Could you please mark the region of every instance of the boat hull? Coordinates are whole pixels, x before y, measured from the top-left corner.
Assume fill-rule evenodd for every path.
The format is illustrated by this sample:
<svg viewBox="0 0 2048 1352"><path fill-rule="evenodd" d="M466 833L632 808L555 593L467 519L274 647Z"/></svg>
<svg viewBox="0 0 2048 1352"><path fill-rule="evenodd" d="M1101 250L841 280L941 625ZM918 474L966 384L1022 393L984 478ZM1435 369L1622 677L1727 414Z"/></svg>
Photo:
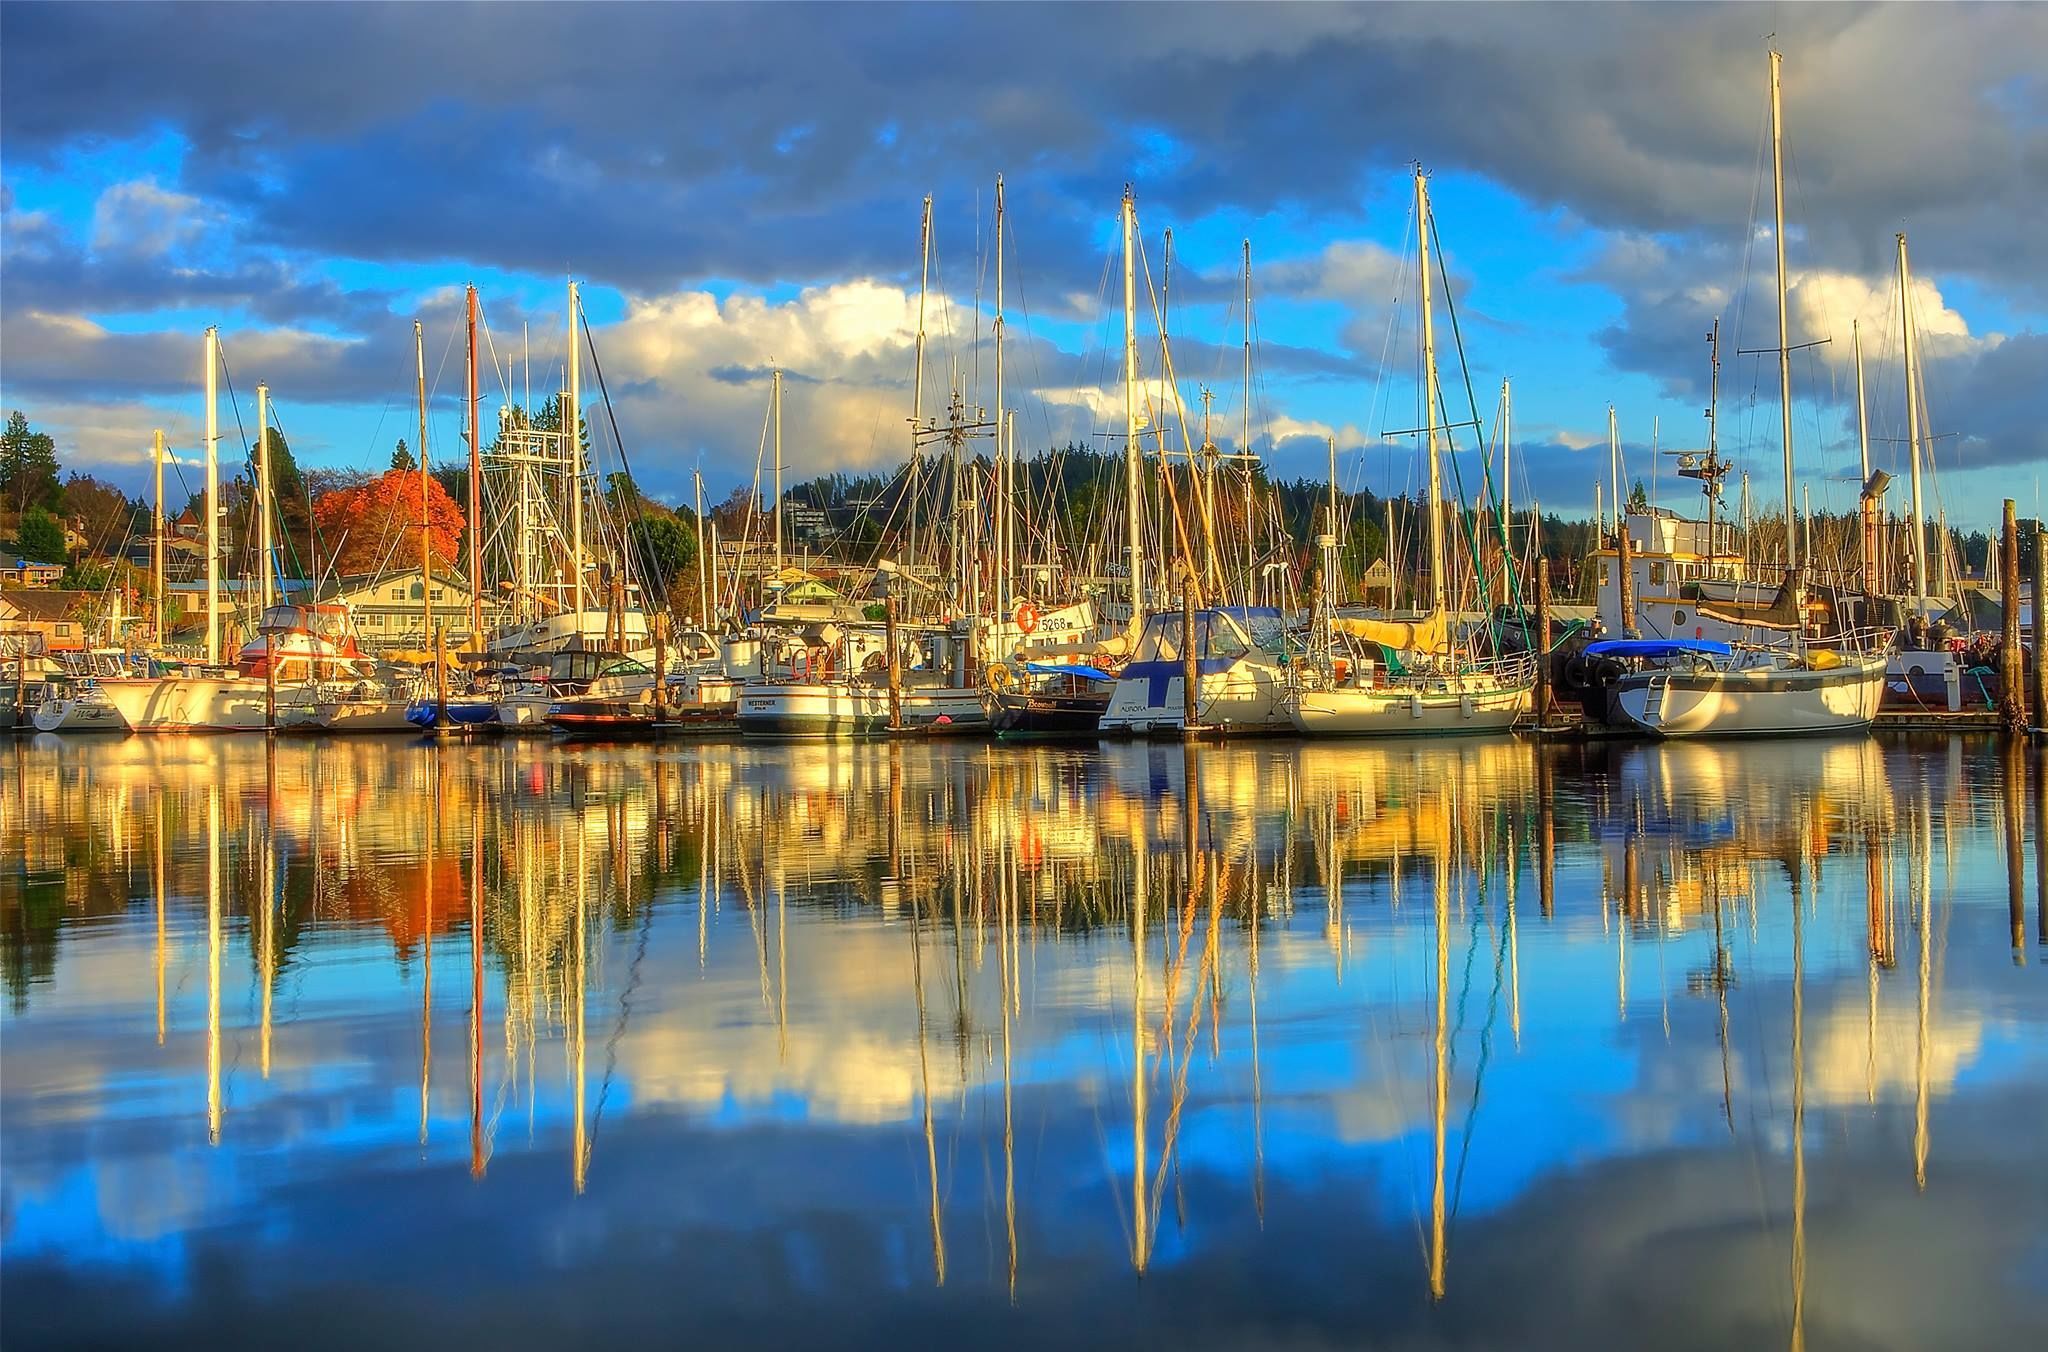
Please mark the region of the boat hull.
<svg viewBox="0 0 2048 1352"><path fill-rule="evenodd" d="M745 685L737 702L738 729L746 737L782 739L854 738L886 735L890 730L890 695L886 687L835 682L770 682ZM901 694L903 728L928 732L986 730L988 721L977 690L952 687L912 687Z"/></svg>
<svg viewBox="0 0 2048 1352"><path fill-rule="evenodd" d="M105 733L126 734L132 730L116 706L102 699L67 696L42 701L34 707L29 721L38 732L67 733Z"/></svg>
<svg viewBox="0 0 2048 1352"><path fill-rule="evenodd" d="M1617 680L1611 695L1613 707L1636 728L1665 738L1828 734L1867 730L1876 716L1884 688L1885 664L1881 658L1848 662L1841 667L1817 670L1770 668L1719 670L1635 672Z"/></svg>
<svg viewBox="0 0 2048 1352"><path fill-rule="evenodd" d="M1285 686L1278 668L1266 662L1241 659L1203 659L1197 679L1197 717L1201 728L1241 734L1286 733L1294 729L1284 705ZM1115 686L1098 726L1102 735L1180 735L1185 729L1185 679L1176 662L1171 673L1127 669Z"/></svg>
<svg viewBox="0 0 2048 1352"><path fill-rule="evenodd" d="M1004 740L1044 739L1093 739L1098 736L1101 719L1108 706L1107 692L1096 695L1057 695L1015 690L990 692L986 708L990 723L997 737Z"/></svg>
<svg viewBox="0 0 2048 1352"><path fill-rule="evenodd" d="M1528 686L1504 686L1491 682L1474 687L1448 681L1437 687L1338 688L1300 691L1289 697L1288 710L1294 728L1306 736L1429 736L1506 733L1531 712L1534 691Z"/></svg>
<svg viewBox="0 0 2048 1352"><path fill-rule="evenodd" d="M149 733L187 733L261 731L271 725L270 700L264 682L210 677L168 677L154 680L109 681L100 686L108 702L115 706L133 731Z"/></svg>

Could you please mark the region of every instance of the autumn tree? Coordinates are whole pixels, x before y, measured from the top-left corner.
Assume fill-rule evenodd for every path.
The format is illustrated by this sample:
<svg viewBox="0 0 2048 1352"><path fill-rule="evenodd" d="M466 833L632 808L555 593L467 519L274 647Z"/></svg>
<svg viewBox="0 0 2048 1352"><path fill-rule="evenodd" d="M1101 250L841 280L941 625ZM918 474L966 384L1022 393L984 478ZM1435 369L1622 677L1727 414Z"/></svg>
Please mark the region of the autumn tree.
<svg viewBox="0 0 2048 1352"><path fill-rule="evenodd" d="M410 568L419 557L422 514L422 480L415 470L394 469L359 486L338 488L318 496L313 505L314 522L327 548L335 552L335 571L345 574L374 573L390 567ZM436 566L456 566L465 522L461 508L431 476L426 481L425 515L429 550Z"/></svg>
<svg viewBox="0 0 2048 1352"><path fill-rule="evenodd" d="M134 531L138 514L144 510L140 504L133 502L121 490L90 475L74 473L65 482L64 499L67 513L75 521L89 552L103 554L119 551Z"/></svg>

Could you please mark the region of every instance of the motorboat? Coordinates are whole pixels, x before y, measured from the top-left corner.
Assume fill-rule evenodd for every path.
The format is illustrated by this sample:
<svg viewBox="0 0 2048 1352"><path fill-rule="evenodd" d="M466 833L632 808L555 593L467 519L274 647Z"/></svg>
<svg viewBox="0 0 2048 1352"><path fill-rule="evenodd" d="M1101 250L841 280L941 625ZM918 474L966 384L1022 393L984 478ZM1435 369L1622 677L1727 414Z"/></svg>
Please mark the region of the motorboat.
<svg viewBox="0 0 2048 1352"><path fill-rule="evenodd" d="M1795 645L1752 647L1699 639L1623 640L1596 641L1584 651L1589 661L1620 663L1624 669L1607 686L1610 709L1638 729L1665 738L1843 733L1867 729L1875 718L1885 686L1886 657Z"/></svg>

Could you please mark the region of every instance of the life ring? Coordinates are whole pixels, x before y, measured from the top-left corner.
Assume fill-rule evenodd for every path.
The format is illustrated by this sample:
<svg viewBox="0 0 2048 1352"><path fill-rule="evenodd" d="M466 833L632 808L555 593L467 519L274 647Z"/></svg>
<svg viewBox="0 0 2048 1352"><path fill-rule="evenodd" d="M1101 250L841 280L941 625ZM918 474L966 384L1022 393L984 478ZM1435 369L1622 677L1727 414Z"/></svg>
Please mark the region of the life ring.
<svg viewBox="0 0 2048 1352"><path fill-rule="evenodd" d="M1040 615L1032 603L1026 601L1019 604L1014 615L1015 624L1019 631L1026 635L1033 633L1037 627Z"/></svg>
<svg viewBox="0 0 2048 1352"><path fill-rule="evenodd" d="M1014 677L1010 667L1000 662L989 664L986 670L986 678L991 688L999 692L1008 690L1013 683Z"/></svg>

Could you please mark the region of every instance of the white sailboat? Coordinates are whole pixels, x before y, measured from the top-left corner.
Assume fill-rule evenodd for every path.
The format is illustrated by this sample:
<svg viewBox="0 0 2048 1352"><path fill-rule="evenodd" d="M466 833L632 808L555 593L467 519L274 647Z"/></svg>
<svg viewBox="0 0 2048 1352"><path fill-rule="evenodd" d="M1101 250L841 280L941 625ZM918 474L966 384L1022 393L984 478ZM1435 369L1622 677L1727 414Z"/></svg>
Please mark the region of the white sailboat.
<svg viewBox="0 0 2048 1352"><path fill-rule="evenodd" d="M1423 380L1432 610L1418 622L1341 618L1331 614L1327 593L1323 608L1323 660L1297 664L1295 679L1285 698L1286 713L1295 728L1306 735L1401 735L1506 732L1532 710L1535 657L1480 659L1452 642L1447 595L1436 371L1430 280L1431 219L1426 178L1418 165L1414 175L1419 267L1418 301ZM1329 531L1324 537L1326 576L1334 576L1336 525L1334 448Z"/></svg>
<svg viewBox="0 0 2048 1352"><path fill-rule="evenodd" d="M1772 51L1769 58L1782 449L1785 494L1784 519L1793 622L1780 642L1766 646L1736 646L1699 640L1611 640L1588 646L1586 656L1632 661L1636 668L1616 680L1609 693L1613 709L1635 726L1660 737L1685 737L1855 732L1868 728L1877 713L1885 678L1886 657L1837 647L1810 648L1807 643L1800 535L1797 528L1784 211L1780 54Z"/></svg>

